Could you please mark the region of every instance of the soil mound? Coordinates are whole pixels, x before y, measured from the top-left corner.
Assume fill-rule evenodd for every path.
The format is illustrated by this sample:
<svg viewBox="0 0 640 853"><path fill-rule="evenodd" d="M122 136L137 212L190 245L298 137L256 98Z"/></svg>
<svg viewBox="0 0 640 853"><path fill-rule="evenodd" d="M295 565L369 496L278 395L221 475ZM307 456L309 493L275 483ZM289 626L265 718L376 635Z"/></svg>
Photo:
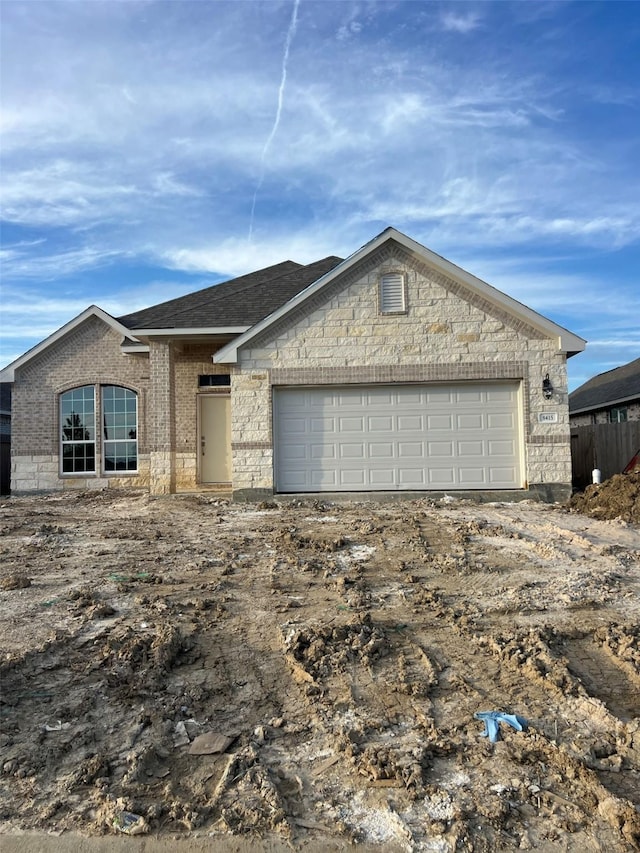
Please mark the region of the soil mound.
<svg viewBox="0 0 640 853"><path fill-rule="evenodd" d="M571 498L570 509L600 519L612 519L619 518L627 522L640 524L640 470L627 474L616 474L601 484L588 486L583 493L576 494Z"/></svg>

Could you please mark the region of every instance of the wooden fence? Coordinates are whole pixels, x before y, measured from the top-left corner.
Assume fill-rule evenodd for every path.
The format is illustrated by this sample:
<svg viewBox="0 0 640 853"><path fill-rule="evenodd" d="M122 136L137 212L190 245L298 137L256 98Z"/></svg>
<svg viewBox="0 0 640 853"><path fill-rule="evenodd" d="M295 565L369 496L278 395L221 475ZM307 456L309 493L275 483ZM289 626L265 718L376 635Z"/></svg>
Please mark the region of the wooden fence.
<svg viewBox="0 0 640 853"><path fill-rule="evenodd" d="M640 421L631 421L623 423L607 423L576 427L571 427L571 448L573 487L582 490L592 482L592 471L596 468L601 470L602 482L617 473L621 473L640 448Z"/></svg>

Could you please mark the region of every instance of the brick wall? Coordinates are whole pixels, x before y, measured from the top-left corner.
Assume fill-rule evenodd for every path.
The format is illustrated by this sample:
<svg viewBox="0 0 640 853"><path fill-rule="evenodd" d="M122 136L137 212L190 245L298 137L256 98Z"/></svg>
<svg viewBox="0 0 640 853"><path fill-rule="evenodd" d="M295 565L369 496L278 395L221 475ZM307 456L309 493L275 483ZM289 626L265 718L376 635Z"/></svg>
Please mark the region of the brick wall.
<svg viewBox="0 0 640 853"><path fill-rule="evenodd" d="M571 426L581 426L590 425L594 423L598 424L610 422L609 408L605 408L594 413L588 413L571 416ZM627 421L636 421L640 420L640 403L635 403L623 404L613 408L626 408L627 416Z"/></svg>
<svg viewBox="0 0 640 853"><path fill-rule="evenodd" d="M12 413L12 491L16 493L27 491L61 489L67 487L144 486L149 480L148 461L147 420L149 377L149 360L144 354L123 355L120 349L122 336L95 316L88 319L17 371L13 388ZM59 395L70 388L90 384L112 384L124 386L138 392L138 429L139 473L135 476L124 476L117 473L59 477ZM96 437L99 453L101 436L98 428Z"/></svg>

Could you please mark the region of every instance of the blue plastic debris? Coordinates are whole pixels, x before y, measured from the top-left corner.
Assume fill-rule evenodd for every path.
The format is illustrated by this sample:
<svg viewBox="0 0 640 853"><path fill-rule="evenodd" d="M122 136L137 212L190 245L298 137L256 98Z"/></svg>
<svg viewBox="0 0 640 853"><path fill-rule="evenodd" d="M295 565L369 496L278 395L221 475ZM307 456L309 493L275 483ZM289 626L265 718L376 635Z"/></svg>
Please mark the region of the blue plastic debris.
<svg viewBox="0 0 640 853"><path fill-rule="evenodd" d="M480 736L489 737L490 742L494 743L500 739L499 723L502 722L506 723L517 731L526 731L528 727L528 723L524 718L517 715L509 714L498 711L492 711L488 712L478 712L474 714L474 718L484 721L485 726L485 730Z"/></svg>

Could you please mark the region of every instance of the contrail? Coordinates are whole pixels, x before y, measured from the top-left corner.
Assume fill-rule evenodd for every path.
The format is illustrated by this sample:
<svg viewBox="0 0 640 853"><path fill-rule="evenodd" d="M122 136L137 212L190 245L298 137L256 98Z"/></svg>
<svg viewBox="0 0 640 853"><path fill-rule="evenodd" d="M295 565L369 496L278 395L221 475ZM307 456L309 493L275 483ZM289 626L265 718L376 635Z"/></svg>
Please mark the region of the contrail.
<svg viewBox="0 0 640 853"><path fill-rule="evenodd" d="M265 168L266 156L277 131L279 124L282 110L287 71L287 67L290 49L297 25L297 17L300 0L294 0L294 5L291 19L286 36L281 75L281 80L278 93L278 100L275 118L273 126L264 146L261 157L261 170L259 179L253 197L249 230L249 242L252 236L256 202L258 193L262 186L265 175Z"/></svg>

